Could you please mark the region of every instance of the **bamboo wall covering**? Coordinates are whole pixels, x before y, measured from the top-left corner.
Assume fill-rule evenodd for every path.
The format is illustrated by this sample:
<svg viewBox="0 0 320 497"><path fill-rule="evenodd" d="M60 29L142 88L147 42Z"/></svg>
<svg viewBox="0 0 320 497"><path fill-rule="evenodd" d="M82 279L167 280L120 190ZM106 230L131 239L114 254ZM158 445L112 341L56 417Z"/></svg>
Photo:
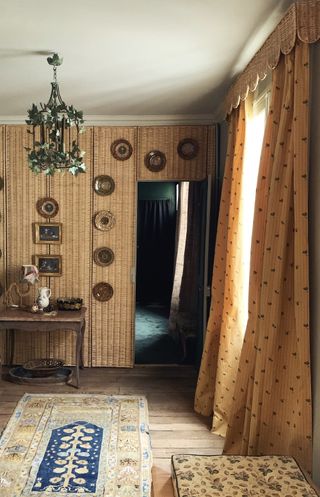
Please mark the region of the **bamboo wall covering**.
<svg viewBox="0 0 320 497"><path fill-rule="evenodd" d="M211 175L212 179L212 181L215 176L216 160L216 135L217 131L216 126L210 126L209 128L208 126L207 147L207 176Z"/></svg>
<svg viewBox="0 0 320 497"><path fill-rule="evenodd" d="M49 285L55 298L60 297L81 297L88 309L86 319L87 324L84 339L84 357L85 365L91 365L91 360L89 346L91 342L90 302L91 274L92 261L91 256L92 234L90 213L92 197L93 141L93 128L88 126L84 134L80 135L79 143L82 150L86 150L85 159L88 172L74 177L69 173L57 174L49 180L48 194L59 203L59 211L52 221L62 223L63 231L62 245L50 245L50 254L62 254L62 277L50 277ZM74 354L75 350L74 344L75 334L71 332L51 332L49 344L50 356L64 359L66 363L73 364L75 360Z"/></svg>
<svg viewBox="0 0 320 497"><path fill-rule="evenodd" d="M137 180L201 180L214 171L215 155L214 144L215 126L113 127L87 127L81 138L81 148L86 151L87 172L75 178L67 173L48 178L42 175L37 176L28 169L25 147L29 144L29 136L26 125L0 126L0 177L4 177L4 187L0 192L0 251L0 283L8 287L10 283L19 280L20 265L32 263L34 254L62 255L62 275L58 277L40 277L40 282L33 287L28 302L34 301L36 289L40 286L51 287L53 300L59 297L81 297L87 309L87 323L84 347L85 366L101 366L132 367L134 362L134 333L135 287L133 280L136 252L136 208ZM74 364L74 334L66 332L38 333L16 332L16 345L14 361L18 364L34 358L55 357L63 360L68 364ZM32 223L62 223L62 243L53 245L34 243ZM153 173L144 166L144 155L155 147L166 154L166 168L159 173ZM200 144L197 157L191 160L182 160L177 153L178 142L185 138L192 138ZM44 197L51 197L57 201L59 208L57 215L49 221L37 212L36 201ZM112 286L113 294L108 301L98 301L93 294L93 287L102 281ZM114 218L114 225L108 229L97 229L94 223L95 215L102 211L109 211ZM111 249L113 256L109 264L100 264L93 258L98 248ZM132 154L127 154L118 144L112 155L111 146L119 139L127 140L132 146ZM109 176L115 184L106 195L103 189L109 185L96 183L97 177ZM0 355L6 363L6 333L0 332Z"/></svg>
<svg viewBox="0 0 320 497"><path fill-rule="evenodd" d="M92 320L94 324L92 330L92 366L133 366L133 340L134 286L132 280L132 273L135 262L135 228L136 206L136 128L115 128L97 127L94 131L94 177L105 174L111 176L115 183L115 189L113 193L107 196L93 195L93 213L103 210L110 210L116 219L114 225L109 231L93 230L93 240L92 253L97 248L104 246L110 247L114 253L114 262L105 268L94 263L92 274L92 283L106 282L112 286L114 292L112 298L106 302L102 302L92 299ZM110 148L113 142L121 137L129 141L133 148L133 153L128 160L117 160L111 155Z"/></svg>
<svg viewBox="0 0 320 497"><path fill-rule="evenodd" d="M5 253L5 229L6 217L5 194L5 184L2 190L0 190L0 252L0 284L3 288L3 292L5 291L6 281ZM0 176L4 181L5 165L5 127L0 125ZM0 335L0 358L2 358L2 363L5 358L5 349L6 337L3 331ZM0 308L3 309L3 294L0 298Z"/></svg>
<svg viewBox="0 0 320 497"><path fill-rule="evenodd" d="M153 181L176 180L203 180L207 174L206 170L207 160L207 139L208 127L204 126L151 126L138 128L138 143L139 147L138 154L138 168L137 170L138 180L144 181L149 180ZM180 157L177 150L178 145L181 140L186 138L191 138L197 141L199 145L199 151L197 157L191 160L185 160ZM152 150L158 150L166 155L166 165L160 172L153 172L147 169L145 165L145 155Z"/></svg>
<svg viewBox="0 0 320 497"><path fill-rule="evenodd" d="M36 211L36 201L41 197L45 197L48 193L48 186L46 177L35 176L27 167L27 155L24 147L31 145L31 139L26 126L6 126L6 165L5 178L7 209L6 250L7 280L7 286L14 282L19 281L20 265L32 263L32 257L35 253L42 254L48 253L48 245L37 245L33 244L32 222L40 222L44 220ZM47 357L49 352L48 347L48 337L43 333L21 332L16 332L16 343L14 360L17 364L24 362L27 358L40 357ZM48 278L41 278L41 286L49 286Z"/></svg>

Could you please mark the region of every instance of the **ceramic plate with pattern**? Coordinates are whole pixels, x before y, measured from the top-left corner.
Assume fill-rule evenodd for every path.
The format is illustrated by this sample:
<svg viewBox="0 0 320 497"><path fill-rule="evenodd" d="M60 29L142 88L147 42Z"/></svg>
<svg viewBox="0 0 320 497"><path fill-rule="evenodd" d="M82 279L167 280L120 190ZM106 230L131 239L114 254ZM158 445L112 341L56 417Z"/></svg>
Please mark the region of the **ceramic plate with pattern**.
<svg viewBox="0 0 320 497"><path fill-rule="evenodd" d="M124 139L119 139L114 141L111 145L111 153L114 158L118 160L123 161L128 160L131 156L133 151L132 146L129 141L128 141Z"/></svg>
<svg viewBox="0 0 320 497"><path fill-rule="evenodd" d="M93 288L92 292L95 299L101 302L105 302L111 299L113 295L113 290L112 286L108 283L104 282L101 282L96 284Z"/></svg>
<svg viewBox="0 0 320 497"><path fill-rule="evenodd" d="M38 213L42 216L46 218L51 218L56 216L59 210L59 206L56 200L50 197L43 197L45 198L41 198L37 201L36 206Z"/></svg>
<svg viewBox="0 0 320 497"><path fill-rule="evenodd" d="M198 155L199 149L199 145L197 141L191 138L187 138L180 141L177 148L178 154L181 158L185 160L189 160L193 159Z"/></svg>
<svg viewBox="0 0 320 497"><path fill-rule="evenodd" d="M115 189L115 183L112 177L111 177L107 175L99 175L101 176L97 176L94 180L94 189L97 194L104 196L109 195L113 193Z"/></svg>
<svg viewBox="0 0 320 497"><path fill-rule="evenodd" d="M113 262L114 258L114 254L112 250L110 248L106 247L101 247L94 250L94 260L97 265L104 267L109 265Z"/></svg>
<svg viewBox="0 0 320 497"><path fill-rule="evenodd" d="M153 172L158 172L164 169L166 164L166 157L164 153L160 151L156 150L155 150L148 152L145 158L145 164L148 169Z"/></svg>
<svg viewBox="0 0 320 497"><path fill-rule="evenodd" d="M94 218L94 223L96 228L102 231L108 231L113 228L113 227L115 223L115 217L110 211L104 210L102 211L97 212Z"/></svg>

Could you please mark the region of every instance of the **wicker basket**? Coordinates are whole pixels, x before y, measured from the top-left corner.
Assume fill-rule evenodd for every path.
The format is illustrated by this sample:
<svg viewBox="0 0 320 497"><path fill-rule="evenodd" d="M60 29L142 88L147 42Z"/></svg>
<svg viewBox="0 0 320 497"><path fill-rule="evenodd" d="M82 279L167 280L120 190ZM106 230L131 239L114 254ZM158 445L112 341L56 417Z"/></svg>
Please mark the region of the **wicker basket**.
<svg viewBox="0 0 320 497"><path fill-rule="evenodd" d="M57 359L52 359L37 359L31 360L27 362L23 365L23 369L27 371L33 375L31 376L38 377L43 377L50 376L56 373L58 369L64 365L64 361Z"/></svg>
<svg viewBox="0 0 320 497"><path fill-rule="evenodd" d="M81 309L83 303L83 299L79 298L61 298L57 299L57 306L59 310L70 311L77 311Z"/></svg>

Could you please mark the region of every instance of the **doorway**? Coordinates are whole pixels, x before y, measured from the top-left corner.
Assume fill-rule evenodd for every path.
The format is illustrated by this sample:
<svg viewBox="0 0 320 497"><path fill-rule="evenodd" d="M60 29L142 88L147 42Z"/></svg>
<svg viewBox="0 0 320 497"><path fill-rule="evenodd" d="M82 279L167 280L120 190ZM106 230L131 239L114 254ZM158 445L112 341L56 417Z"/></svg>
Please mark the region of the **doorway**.
<svg viewBox="0 0 320 497"><path fill-rule="evenodd" d="M136 297L135 336L135 364L195 364L202 348L203 316L203 295L204 241L206 205L206 182L138 182Z"/></svg>
<svg viewBox="0 0 320 497"><path fill-rule="evenodd" d="M173 278L177 206L176 182L139 182L138 187L137 247L136 298L136 318L135 322L136 332L135 363L178 363L177 345L168 332L168 324Z"/></svg>

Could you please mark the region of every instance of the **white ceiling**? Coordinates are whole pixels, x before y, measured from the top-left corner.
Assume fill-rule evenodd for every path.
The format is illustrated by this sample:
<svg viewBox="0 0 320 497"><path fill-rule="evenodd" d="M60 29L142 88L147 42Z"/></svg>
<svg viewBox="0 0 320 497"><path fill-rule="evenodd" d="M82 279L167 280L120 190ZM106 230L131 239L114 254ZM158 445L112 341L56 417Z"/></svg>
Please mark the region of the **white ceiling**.
<svg viewBox="0 0 320 497"><path fill-rule="evenodd" d="M64 59L64 64L57 70L63 99L81 110L92 119L101 120L119 116L145 116L146 120L156 116L207 118L217 114L222 98L235 75L241 71L279 21L291 1L285 0L80 0L0 0L0 121L23 119L30 104L48 101L52 69L46 62L47 53L57 51Z"/></svg>

